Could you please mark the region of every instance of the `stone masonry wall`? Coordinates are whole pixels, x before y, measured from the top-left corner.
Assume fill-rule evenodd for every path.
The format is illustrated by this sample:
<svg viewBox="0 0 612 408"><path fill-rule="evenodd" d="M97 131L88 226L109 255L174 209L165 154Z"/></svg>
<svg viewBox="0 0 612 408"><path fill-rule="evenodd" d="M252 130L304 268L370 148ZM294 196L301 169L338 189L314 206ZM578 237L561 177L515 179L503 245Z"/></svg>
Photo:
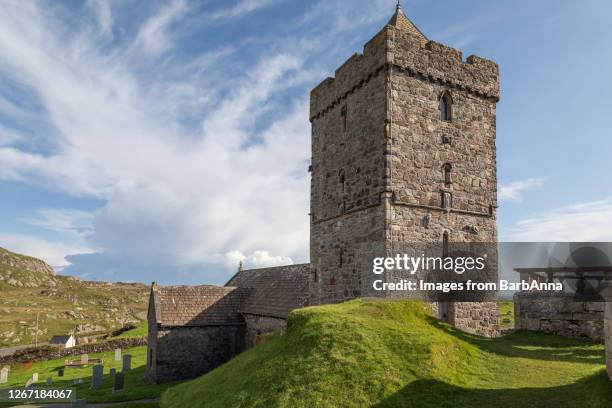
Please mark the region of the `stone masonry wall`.
<svg viewBox="0 0 612 408"><path fill-rule="evenodd" d="M267 334L285 331L287 323L286 319L283 319L271 317L246 314L244 316L247 324L245 344L246 342L246 348L250 348L257 345Z"/></svg>
<svg viewBox="0 0 612 408"><path fill-rule="evenodd" d="M573 338L582 338L597 342L604 342L604 302L574 302L572 295L519 292L514 295L515 327L518 330L540 331Z"/></svg>
<svg viewBox="0 0 612 408"><path fill-rule="evenodd" d="M496 210L496 152L495 148L496 104L499 98L498 66L493 62L472 55L464 61L459 51L388 25L365 45L363 55L354 55L337 70L334 78L328 78L311 92L312 154L311 219L311 261L312 265L311 304L335 302L359 296L359 278L355 263L357 247L364 243L391 245L398 242L441 242L444 233L448 234L450 242L493 242L497 241ZM451 309L458 314L452 318L457 325L474 332L493 334L497 331L497 305L489 304L460 304ZM452 121L440 121L439 100L444 91L452 98ZM441 208L442 192L452 193L452 208ZM445 164L452 165L452 183L447 183L444 177ZM484 330L481 322L491 326Z"/></svg>
<svg viewBox="0 0 612 408"><path fill-rule="evenodd" d="M363 56L357 55L352 57L336 71L336 78L326 80L312 92L311 101L312 142L311 227L310 255L312 276L310 287L310 304L334 303L360 296L360 281L356 263L357 249L362 242L382 242L384 238L385 215L381 200L381 193L384 189L384 163L386 100L384 64L384 37L377 36L367 45Z"/></svg>
<svg viewBox="0 0 612 408"><path fill-rule="evenodd" d="M149 369L147 376L150 382L159 383L194 378L208 372L229 360L244 349L245 333L245 326L206 326L198 327L161 328L157 333L157 340L154 351L155 369Z"/></svg>
<svg viewBox="0 0 612 408"><path fill-rule="evenodd" d="M606 365L608 375L612 381L612 302L606 302L605 304L604 327L605 347Z"/></svg>

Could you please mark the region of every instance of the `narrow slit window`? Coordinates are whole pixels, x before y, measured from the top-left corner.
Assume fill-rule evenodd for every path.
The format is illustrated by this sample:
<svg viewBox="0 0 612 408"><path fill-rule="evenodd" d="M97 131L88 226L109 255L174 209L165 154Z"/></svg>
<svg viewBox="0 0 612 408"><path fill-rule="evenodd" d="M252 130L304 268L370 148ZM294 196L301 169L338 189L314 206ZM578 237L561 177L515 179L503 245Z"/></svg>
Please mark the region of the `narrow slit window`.
<svg viewBox="0 0 612 408"><path fill-rule="evenodd" d="M344 106L341 111L342 130L342 132L343 134L347 132L347 108L348 107Z"/></svg>
<svg viewBox="0 0 612 408"><path fill-rule="evenodd" d="M444 182L447 186L448 185L452 184L452 166L450 163L446 163L444 166Z"/></svg>
<svg viewBox="0 0 612 408"><path fill-rule="evenodd" d="M452 99L449 93L445 92L440 98L440 120L444 122L450 122L452 118Z"/></svg>

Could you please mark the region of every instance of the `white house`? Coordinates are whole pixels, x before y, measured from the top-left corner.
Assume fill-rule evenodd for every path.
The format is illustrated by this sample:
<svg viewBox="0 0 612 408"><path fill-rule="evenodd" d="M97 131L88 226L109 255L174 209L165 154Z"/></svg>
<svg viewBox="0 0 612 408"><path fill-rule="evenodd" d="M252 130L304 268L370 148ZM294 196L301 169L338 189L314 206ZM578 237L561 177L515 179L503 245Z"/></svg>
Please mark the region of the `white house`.
<svg viewBox="0 0 612 408"><path fill-rule="evenodd" d="M51 345L55 345L60 346L64 348L70 348L75 346L76 345L76 341L73 335L60 335L58 336L53 336L50 341L49 344Z"/></svg>

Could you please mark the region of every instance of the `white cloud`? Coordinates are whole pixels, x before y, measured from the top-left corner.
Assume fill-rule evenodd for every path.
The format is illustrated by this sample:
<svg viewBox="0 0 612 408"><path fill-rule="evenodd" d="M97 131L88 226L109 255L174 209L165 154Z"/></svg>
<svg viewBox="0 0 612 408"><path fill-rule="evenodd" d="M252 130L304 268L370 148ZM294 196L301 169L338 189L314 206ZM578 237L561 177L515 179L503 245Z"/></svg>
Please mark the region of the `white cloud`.
<svg viewBox="0 0 612 408"><path fill-rule="evenodd" d="M218 19L229 18L234 18L243 16L252 12L269 6L280 1L281 0L239 0L233 7L215 12L209 17L214 20Z"/></svg>
<svg viewBox="0 0 612 408"><path fill-rule="evenodd" d="M612 242L612 197L603 200L578 204L553 210L543 214L537 214L520 220L511 231L510 235L513 241L540 242Z"/></svg>
<svg viewBox="0 0 612 408"><path fill-rule="evenodd" d="M87 0L86 6L90 8L93 12L101 34L104 35L110 35L112 32L113 19L111 7L111 3L106 0Z"/></svg>
<svg viewBox="0 0 612 408"><path fill-rule="evenodd" d="M174 0L167 3L163 9L158 13L154 15L145 22L137 34L134 43L135 47L141 47L148 52L154 54L158 54L168 48L171 43L170 38L169 26L188 11L188 7L184 0Z"/></svg>
<svg viewBox="0 0 612 408"><path fill-rule="evenodd" d="M219 81L217 64L232 52L225 49L190 64L163 65L158 58L168 49L169 27L175 17L188 12L185 2L174 2L146 22L135 41L153 54L134 61L131 53L97 46L98 34L87 30L77 33L78 44L58 37L60 22L46 17L31 3L0 4L0 73L28 88L38 97L58 135L53 141L52 153L34 153L13 147L0 147L0 178L25 181L76 196L99 198L107 203L92 214L65 210L43 210L26 220L37 226L86 238L87 245L46 247L55 265L66 266L65 255L96 250L111 257L115 264L171 265L186 269L194 265L216 264L231 251L239 251L252 266L274 265L308 257L308 185L307 160L310 154L307 94L279 104L274 95L310 79L299 73L303 60L298 54L282 51L262 54L256 62L228 81ZM29 248L24 238L19 249L30 255L45 255L34 238ZM186 131L178 125L182 118L199 116L200 127ZM194 104L191 95L205 94L208 98Z"/></svg>
<svg viewBox="0 0 612 408"><path fill-rule="evenodd" d="M77 236L86 236L92 232L92 222L95 215L91 212L67 209L40 209L35 216L24 220L29 224L53 231L73 234Z"/></svg>
<svg viewBox="0 0 612 408"><path fill-rule="evenodd" d="M60 271L71 263L66 260L66 256L76 253L85 253L92 252L91 249L85 246L71 244L62 242L52 241L29 235L15 234L0 234L0 246L14 252L29 255L45 261L57 271Z"/></svg>
<svg viewBox="0 0 612 408"><path fill-rule="evenodd" d="M521 201L523 192L527 190L535 189L544 185L544 179L540 178L530 178L524 180L502 184L499 188L498 195L498 199L507 201L511 200L516 201Z"/></svg>

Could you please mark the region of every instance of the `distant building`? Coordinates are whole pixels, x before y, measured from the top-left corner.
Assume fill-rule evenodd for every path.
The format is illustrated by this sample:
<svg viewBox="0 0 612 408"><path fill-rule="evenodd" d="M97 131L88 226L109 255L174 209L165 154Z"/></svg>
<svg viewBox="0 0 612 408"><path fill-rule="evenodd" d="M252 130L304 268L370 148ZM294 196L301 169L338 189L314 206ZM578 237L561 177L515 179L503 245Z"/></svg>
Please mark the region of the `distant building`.
<svg viewBox="0 0 612 408"><path fill-rule="evenodd" d="M73 335L58 335L52 337L49 343L51 345L60 346L64 348L71 348L75 346L76 345L76 341Z"/></svg>

